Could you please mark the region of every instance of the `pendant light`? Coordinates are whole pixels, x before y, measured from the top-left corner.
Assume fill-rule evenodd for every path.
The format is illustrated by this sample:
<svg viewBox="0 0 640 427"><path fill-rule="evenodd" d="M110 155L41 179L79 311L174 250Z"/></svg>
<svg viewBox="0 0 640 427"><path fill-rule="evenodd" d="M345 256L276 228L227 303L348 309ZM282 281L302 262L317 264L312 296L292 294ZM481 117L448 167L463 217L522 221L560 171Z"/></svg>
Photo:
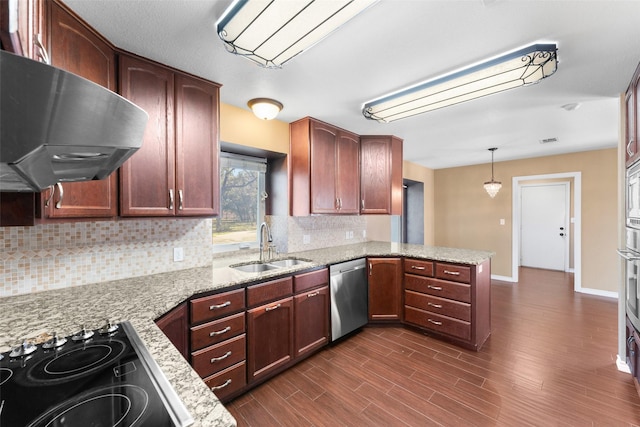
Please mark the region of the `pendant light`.
<svg viewBox="0 0 640 427"><path fill-rule="evenodd" d="M490 181L484 183L484 187L487 192L491 198L494 198L501 188L502 186L501 182L495 181L494 176L494 153L498 148L494 147L488 149L491 153L491 167L492 173Z"/></svg>

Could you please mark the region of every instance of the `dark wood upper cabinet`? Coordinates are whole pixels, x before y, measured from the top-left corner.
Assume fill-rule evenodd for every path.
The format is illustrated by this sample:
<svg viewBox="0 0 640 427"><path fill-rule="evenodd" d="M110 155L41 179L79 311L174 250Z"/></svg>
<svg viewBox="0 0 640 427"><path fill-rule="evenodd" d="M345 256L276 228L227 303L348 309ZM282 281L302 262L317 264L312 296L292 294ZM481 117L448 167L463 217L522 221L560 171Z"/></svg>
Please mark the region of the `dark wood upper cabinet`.
<svg viewBox="0 0 640 427"><path fill-rule="evenodd" d="M177 215L197 215L212 216L219 214L219 132L218 128L219 118L218 104L219 94L219 86L211 83L181 75L176 75L175 83L176 125L176 187L178 192L177 203Z"/></svg>
<svg viewBox="0 0 640 427"><path fill-rule="evenodd" d="M47 2L49 17L50 60L52 65L81 76L113 91L117 91L116 78L116 56L114 50L107 42L64 7L54 2ZM117 173L113 173L107 179L93 181L58 184L53 190L53 194L48 190L42 193L42 217L49 218L110 217L118 216Z"/></svg>
<svg viewBox="0 0 640 427"><path fill-rule="evenodd" d="M360 214L385 214L402 215L402 140L392 136L360 136L360 153L361 177L360 186L361 199Z"/></svg>
<svg viewBox="0 0 640 427"><path fill-rule="evenodd" d="M142 146L121 168L120 196L122 216L213 216L219 213L218 140L218 130L219 114L218 109L219 85L175 72L163 66L141 59L126 55L120 55L120 90L122 95L148 112L149 118Z"/></svg>
<svg viewBox="0 0 640 427"><path fill-rule="evenodd" d="M625 162L627 167L634 163L640 156L640 144L637 142L640 135L639 123L640 109L640 63L636 69L625 94L625 107L626 112L625 121Z"/></svg>
<svg viewBox="0 0 640 427"><path fill-rule="evenodd" d="M145 110L150 115L143 138L142 147L120 167L120 184L121 216L174 216L176 203L175 172L174 92L174 75L171 70L147 61L127 55L120 55L120 94Z"/></svg>
<svg viewBox="0 0 640 427"><path fill-rule="evenodd" d="M359 161L359 136L355 134L317 120L307 117L290 124L290 154L289 158L290 180L290 214L294 216L303 216L311 214L359 214L360 174Z"/></svg>

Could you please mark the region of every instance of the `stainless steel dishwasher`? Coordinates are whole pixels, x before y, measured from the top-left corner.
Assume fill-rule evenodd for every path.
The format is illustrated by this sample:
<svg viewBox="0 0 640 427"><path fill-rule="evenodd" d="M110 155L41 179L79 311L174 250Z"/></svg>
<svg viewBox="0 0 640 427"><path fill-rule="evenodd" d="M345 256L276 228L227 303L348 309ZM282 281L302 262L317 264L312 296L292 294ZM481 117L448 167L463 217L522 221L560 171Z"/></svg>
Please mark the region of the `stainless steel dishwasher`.
<svg viewBox="0 0 640 427"><path fill-rule="evenodd" d="M368 321L368 285L366 271L366 260L364 258L337 264L330 265L331 318L332 340L333 341L365 325Z"/></svg>

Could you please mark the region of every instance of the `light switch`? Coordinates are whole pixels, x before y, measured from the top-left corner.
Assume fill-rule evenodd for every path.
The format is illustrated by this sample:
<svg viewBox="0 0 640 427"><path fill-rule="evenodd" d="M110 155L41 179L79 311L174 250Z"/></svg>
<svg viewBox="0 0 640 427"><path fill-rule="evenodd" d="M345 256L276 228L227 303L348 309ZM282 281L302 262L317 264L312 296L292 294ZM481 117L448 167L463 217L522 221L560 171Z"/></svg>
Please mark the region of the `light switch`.
<svg viewBox="0 0 640 427"><path fill-rule="evenodd" d="M499 222L500 225L505 225L506 221L505 223L505 219L500 219Z"/></svg>

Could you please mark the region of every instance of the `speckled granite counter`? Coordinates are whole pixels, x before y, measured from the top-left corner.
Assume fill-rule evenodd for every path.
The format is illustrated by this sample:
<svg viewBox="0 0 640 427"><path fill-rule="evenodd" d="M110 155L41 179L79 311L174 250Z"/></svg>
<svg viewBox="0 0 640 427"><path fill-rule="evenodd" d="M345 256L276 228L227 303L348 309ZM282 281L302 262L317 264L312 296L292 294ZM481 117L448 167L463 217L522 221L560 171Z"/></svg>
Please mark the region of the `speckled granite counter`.
<svg viewBox="0 0 640 427"><path fill-rule="evenodd" d="M234 426L235 421L195 372L152 321L195 294L238 285L306 269L368 256L405 256L476 265L493 256L493 252L377 242L364 243L289 254L285 255L311 261L291 268L283 268L262 273L244 273L228 267L232 264L258 259L255 254L213 259L212 266L115 281L49 291L0 299L0 351L5 351L27 339L55 331L61 336L69 335L77 331L82 324L92 329L102 326L107 318L113 322L129 320L195 420L195 426Z"/></svg>

